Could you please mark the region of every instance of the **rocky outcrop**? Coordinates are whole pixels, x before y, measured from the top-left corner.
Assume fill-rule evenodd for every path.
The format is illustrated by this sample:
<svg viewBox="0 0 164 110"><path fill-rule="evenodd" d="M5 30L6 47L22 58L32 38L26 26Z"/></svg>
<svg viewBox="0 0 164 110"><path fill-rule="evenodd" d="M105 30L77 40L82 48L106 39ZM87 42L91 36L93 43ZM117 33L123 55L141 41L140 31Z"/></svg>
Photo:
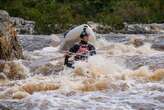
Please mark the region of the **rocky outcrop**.
<svg viewBox="0 0 164 110"><path fill-rule="evenodd" d="M108 25L103 25L99 23L94 23L96 22L89 21L88 23L96 33L102 34L106 34L112 32L117 33L132 34L155 34L159 33L157 34L161 33L160 34L164 33L164 23L160 24L155 23L149 24L129 24L125 22L124 25L123 29L118 30L113 27L112 27Z"/></svg>
<svg viewBox="0 0 164 110"><path fill-rule="evenodd" d="M162 24L153 23L151 24L130 24L124 23L124 27L123 31L124 33L133 34L153 34L160 33L164 33L164 23Z"/></svg>
<svg viewBox="0 0 164 110"><path fill-rule="evenodd" d="M22 49L18 41L17 34L15 28L12 23L10 19L10 17L6 11L0 10L0 54L1 52L0 57L0 59L7 60L11 60L17 58L21 58L23 57L22 50Z"/></svg>
<svg viewBox="0 0 164 110"><path fill-rule="evenodd" d="M112 32L112 27L107 25L104 25L90 21L87 23L87 24L91 26L91 27L94 31L95 32L100 34L104 34Z"/></svg>
<svg viewBox="0 0 164 110"><path fill-rule="evenodd" d="M23 18L15 17L11 17L11 20L16 27L16 30L18 34L32 34L36 31L34 31L35 26L35 22L33 21L24 20Z"/></svg>

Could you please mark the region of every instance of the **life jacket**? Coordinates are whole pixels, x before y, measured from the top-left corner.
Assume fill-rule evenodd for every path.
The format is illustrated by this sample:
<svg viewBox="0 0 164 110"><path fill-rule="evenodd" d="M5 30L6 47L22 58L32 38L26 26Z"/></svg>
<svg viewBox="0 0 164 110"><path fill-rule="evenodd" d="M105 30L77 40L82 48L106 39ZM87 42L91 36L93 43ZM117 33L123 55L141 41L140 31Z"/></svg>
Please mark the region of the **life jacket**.
<svg viewBox="0 0 164 110"><path fill-rule="evenodd" d="M77 52L77 55L75 56L75 60L86 60L88 58L89 50L88 44L80 44L79 48Z"/></svg>

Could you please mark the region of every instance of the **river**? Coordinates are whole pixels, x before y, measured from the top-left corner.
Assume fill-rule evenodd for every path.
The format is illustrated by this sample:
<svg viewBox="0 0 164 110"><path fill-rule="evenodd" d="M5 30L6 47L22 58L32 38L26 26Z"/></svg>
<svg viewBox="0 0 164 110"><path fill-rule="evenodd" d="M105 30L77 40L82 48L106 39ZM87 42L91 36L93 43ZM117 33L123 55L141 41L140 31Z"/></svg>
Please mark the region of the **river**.
<svg viewBox="0 0 164 110"><path fill-rule="evenodd" d="M98 36L95 44L97 52L97 55L90 57L87 62L75 62L76 68L74 69L70 69L63 66L64 54L58 51L59 45L53 46L46 45L45 47L39 48L38 47L34 50L25 49L24 52L25 59L12 61L14 62L16 74L20 74L25 77L18 79L14 79L10 80L7 78L0 81L0 107L6 108L8 110L164 110L164 52L162 51L152 49L151 46L153 42L160 39L164 35L152 34L148 35L128 34L107 34L103 35L96 35ZM143 44L140 46L135 46L133 41L136 37L142 40ZM27 47L34 48L31 44L26 44ZM6 71L8 71L9 66L5 66ZM50 43L48 42L42 42L45 43ZM25 40L23 43L27 42Z"/></svg>

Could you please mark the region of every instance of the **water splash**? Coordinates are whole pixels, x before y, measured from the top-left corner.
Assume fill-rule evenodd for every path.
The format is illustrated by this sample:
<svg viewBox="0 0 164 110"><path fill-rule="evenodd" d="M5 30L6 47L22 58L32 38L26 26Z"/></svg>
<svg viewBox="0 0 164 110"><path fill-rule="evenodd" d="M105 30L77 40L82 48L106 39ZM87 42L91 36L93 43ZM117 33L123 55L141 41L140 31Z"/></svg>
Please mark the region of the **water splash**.
<svg viewBox="0 0 164 110"><path fill-rule="evenodd" d="M50 110L55 108L62 109L89 109L93 110L102 109L110 109L115 110L119 109L123 110L132 109L158 109L162 110L164 108L163 101L160 97L164 96L163 92L164 90L163 84L164 80L164 69L162 68L155 70L150 69L150 67L146 65L141 66L140 68L134 69L128 68L125 63L126 58L130 56L132 57L136 55L140 57L152 55L157 54L155 53L161 54L162 52L153 50L150 43L146 43L139 47L129 44L109 42L103 39L99 39L96 43L97 51L98 55L91 57L85 62L75 62L75 69L70 69L66 67L63 68L58 71L54 71L54 69L61 67L63 59L63 54L58 51L58 47L47 47L41 50L30 52L25 52L26 59L23 61L18 61L14 62L16 74L23 74L27 77L19 80L9 80L5 82L0 82L1 85L0 90L0 99L3 100L17 100L23 104L17 106L17 108L28 109L36 109L41 110L45 109ZM10 69L7 65L4 70L4 74L10 71Z"/></svg>

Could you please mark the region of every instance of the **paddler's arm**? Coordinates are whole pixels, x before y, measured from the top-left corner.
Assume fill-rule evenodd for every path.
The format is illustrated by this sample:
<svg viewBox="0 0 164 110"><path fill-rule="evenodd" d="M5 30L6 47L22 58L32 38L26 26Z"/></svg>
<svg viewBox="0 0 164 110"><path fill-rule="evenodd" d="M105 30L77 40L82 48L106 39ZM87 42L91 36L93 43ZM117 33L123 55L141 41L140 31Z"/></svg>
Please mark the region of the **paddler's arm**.
<svg viewBox="0 0 164 110"><path fill-rule="evenodd" d="M94 46L90 44L89 47L90 54L91 56L96 54L96 50Z"/></svg>
<svg viewBox="0 0 164 110"><path fill-rule="evenodd" d="M77 52L79 48L79 46L80 45L76 44L71 48L70 48L69 52L66 53L65 58L64 64L67 65L70 57L72 56L72 54Z"/></svg>

